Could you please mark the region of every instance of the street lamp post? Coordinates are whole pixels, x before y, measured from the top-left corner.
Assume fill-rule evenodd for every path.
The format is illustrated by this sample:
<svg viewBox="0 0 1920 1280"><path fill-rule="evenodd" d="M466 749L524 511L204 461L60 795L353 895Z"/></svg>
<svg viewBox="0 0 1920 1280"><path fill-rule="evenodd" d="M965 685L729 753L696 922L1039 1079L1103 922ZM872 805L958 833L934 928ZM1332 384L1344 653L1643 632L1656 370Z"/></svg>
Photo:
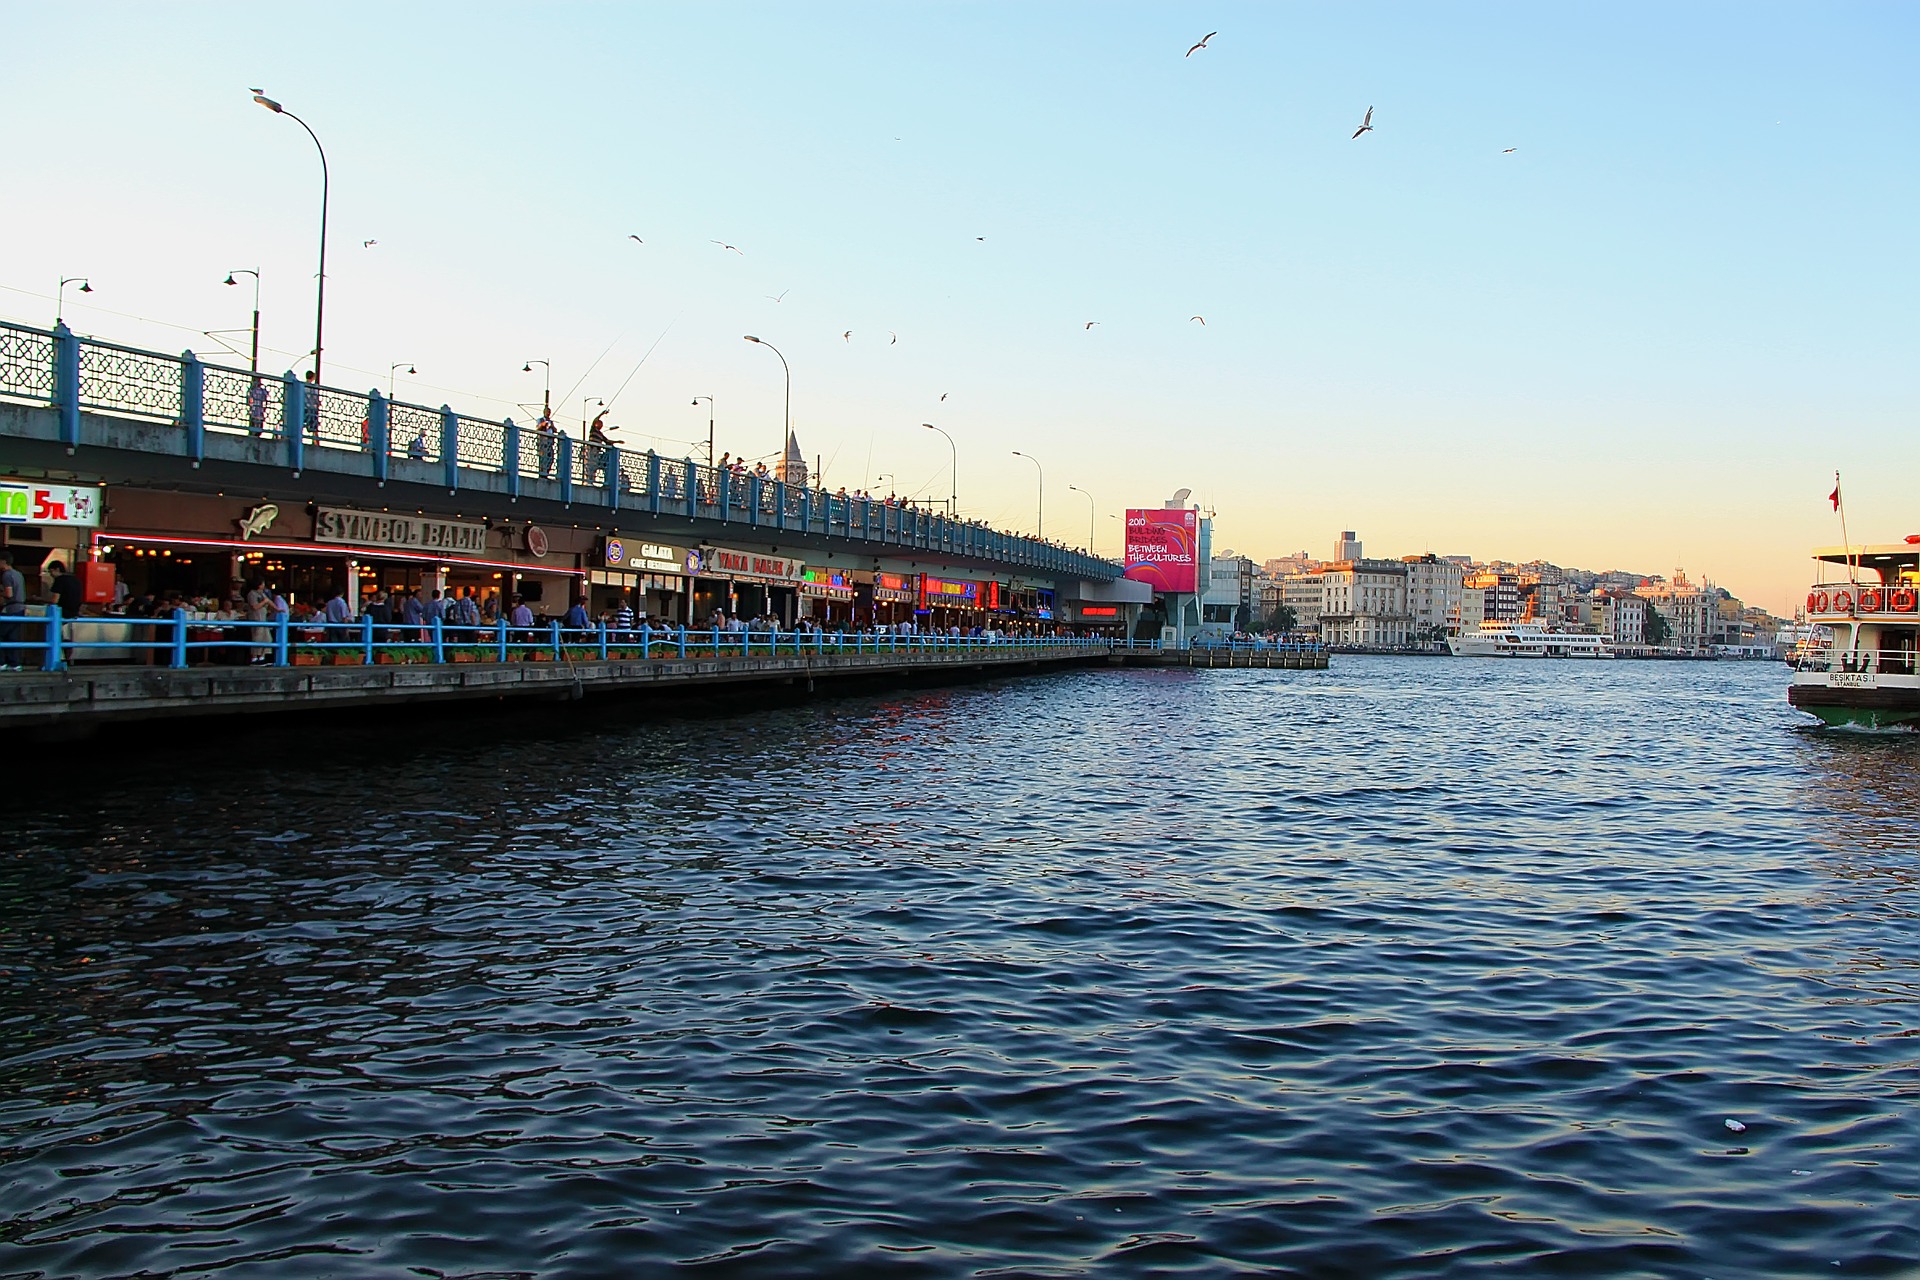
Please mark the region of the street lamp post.
<svg viewBox="0 0 1920 1280"><path fill-rule="evenodd" d="M587 415L588 407L597 404L604 409L605 403L603 399L591 397L584 397L582 404L582 438L583 444L588 438L588 431L589 421Z"/></svg>
<svg viewBox="0 0 1920 1280"><path fill-rule="evenodd" d="M774 457L784 462L791 433L791 374L790 367L783 354L771 344L756 336L743 335L744 340L763 346L772 351L780 358L785 376L785 416L783 424L783 439Z"/></svg>
<svg viewBox="0 0 1920 1280"><path fill-rule="evenodd" d="M323 337L325 269L329 188L330 178L324 149L316 135L306 122L277 102L256 91L253 100L277 114L282 114L300 124L314 142L319 153L323 174L322 207L316 309L316 332L313 371L315 385L321 382Z"/></svg>
<svg viewBox="0 0 1920 1280"><path fill-rule="evenodd" d="M395 386L395 375L398 368L406 366L410 375L415 375L418 370L409 362L395 362L390 367L389 393L388 398L389 402L393 401Z"/></svg>
<svg viewBox="0 0 1920 1280"><path fill-rule="evenodd" d="M1044 540L1043 524L1044 508L1044 476L1043 469L1038 459L1015 449L1014 456L1023 456L1035 464L1038 480L1038 502L1036 520L1036 539Z"/></svg>
<svg viewBox="0 0 1920 1280"><path fill-rule="evenodd" d="M543 417L551 418L551 376L550 363L546 360L534 359L523 362L523 372L531 372L531 364L540 363L545 371L543 387Z"/></svg>
<svg viewBox="0 0 1920 1280"><path fill-rule="evenodd" d="M56 308L56 324L61 324L64 301L64 285L78 281L81 287L77 292L86 293L91 293L90 283L86 278L78 277L61 278L57 289Z"/></svg>
<svg viewBox="0 0 1920 1280"><path fill-rule="evenodd" d="M1075 485L1069 484L1069 490L1080 492L1089 499L1089 541L1087 549L1089 554L1095 554L1095 529L1096 523L1095 500L1091 494Z"/></svg>
<svg viewBox="0 0 1920 1280"><path fill-rule="evenodd" d="M258 270L244 269L234 269L227 274L224 283L229 286L237 285L236 276L243 273L252 276L254 280L254 292L251 333L250 374L257 378L259 370L260 296L260 278Z"/></svg>
<svg viewBox="0 0 1920 1280"><path fill-rule="evenodd" d="M950 494L947 513L950 520L955 518L957 510L957 448L950 434L931 423L922 423L923 427L934 430L946 438L950 446Z"/></svg>
<svg viewBox="0 0 1920 1280"><path fill-rule="evenodd" d="M703 400L707 402L709 406L708 468L714 465L715 456L714 451L714 401L712 396L695 396L690 404L697 406Z"/></svg>

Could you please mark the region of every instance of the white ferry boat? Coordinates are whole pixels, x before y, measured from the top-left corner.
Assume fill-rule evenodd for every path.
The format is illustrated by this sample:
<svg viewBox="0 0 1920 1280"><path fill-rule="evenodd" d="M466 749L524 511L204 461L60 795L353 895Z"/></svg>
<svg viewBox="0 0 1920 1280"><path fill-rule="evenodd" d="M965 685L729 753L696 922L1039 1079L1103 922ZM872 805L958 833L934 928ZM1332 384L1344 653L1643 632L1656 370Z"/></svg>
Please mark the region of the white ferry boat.
<svg viewBox="0 0 1920 1280"><path fill-rule="evenodd" d="M1483 621L1475 630L1464 630L1447 638L1449 651L1455 656L1482 657L1602 659L1616 656L1604 637L1592 634L1551 631L1539 622L1522 620L1511 622Z"/></svg>
<svg viewBox="0 0 1920 1280"><path fill-rule="evenodd" d="M1920 644L1920 534L1903 543L1815 549L1823 579L1837 566L1836 580L1816 583L1806 597L1806 617L1832 636L1826 648L1800 647L1791 658L1794 671L1788 703L1833 726L1920 729L1920 672L1915 655Z"/></svg>

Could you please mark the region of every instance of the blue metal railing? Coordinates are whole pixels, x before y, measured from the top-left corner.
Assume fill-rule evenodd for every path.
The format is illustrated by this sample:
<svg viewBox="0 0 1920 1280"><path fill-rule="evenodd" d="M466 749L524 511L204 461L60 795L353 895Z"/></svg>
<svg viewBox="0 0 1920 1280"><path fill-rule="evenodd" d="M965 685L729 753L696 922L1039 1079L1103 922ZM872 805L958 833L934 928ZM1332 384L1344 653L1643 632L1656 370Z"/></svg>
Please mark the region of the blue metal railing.
<svg viewBox="0 0 1920 1280"><path fill-rule="evenodd" d="M455 491L478 488L572 503L741 524L753 529L835 536L923 551L938 551L1097 581L1121 577L1122 566L1097 556L935 513L719 469L643 451L579 444L563 434L544 436L509 419L498 422L456 414L452 409L390 402L376 390L362 393L304 383L290 372L272 377L205 363L190 353L174 356L79 337L61 323L46 331L0 320L0 398L54 407L63 443L79 448L81 411L180 429L174 453L200 460L208 433L259 440L252 462L300 471L317 457L380 479L429 484ZM147 436L144 448L166 449L167 436Z"/></svg>
<svg viewBox="0 0 1920 1280"><path fill-rule="evenodd" d="M194 618L181 610L153 618L94 617L64 618L57 606L48 606L44 615L0 617L0 628L13 624L0 641L0 666L57 672L77 661L102 660L181 669L197 665L299 666L532 661L655 660L892 654L1057 652L1062 650L1159 651L1159 642L1058 637L951 636L883 633L693 630L644 626L623 631L601 623L590 629L568 629L555 619L518 629L503 620L481 627L459 627L437 620L423 625L383 624L367 618L344 622ZM22 640L21 630L38 636Z"/></svg>

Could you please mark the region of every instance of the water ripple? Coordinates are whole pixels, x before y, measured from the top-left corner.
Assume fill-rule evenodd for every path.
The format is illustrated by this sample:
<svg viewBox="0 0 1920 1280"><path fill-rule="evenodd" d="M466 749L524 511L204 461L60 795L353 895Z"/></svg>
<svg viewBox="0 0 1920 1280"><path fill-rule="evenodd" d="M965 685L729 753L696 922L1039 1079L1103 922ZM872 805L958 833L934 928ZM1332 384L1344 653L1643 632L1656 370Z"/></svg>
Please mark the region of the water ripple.
<svg viewBox="0 0 1920 1280"><path fill-rule="evenodd" d="M603 1276L677 1268L708 1275L1226 1276L1915 1276L1920 1255L1920 1062L1920 741L1809 732L1784 705L1779 667L1345 660L1329 672L1097 672L714 717L377 744L335 753L286 748L125 768L112 785L20 807L0 868L1 1275Z"/></svg>

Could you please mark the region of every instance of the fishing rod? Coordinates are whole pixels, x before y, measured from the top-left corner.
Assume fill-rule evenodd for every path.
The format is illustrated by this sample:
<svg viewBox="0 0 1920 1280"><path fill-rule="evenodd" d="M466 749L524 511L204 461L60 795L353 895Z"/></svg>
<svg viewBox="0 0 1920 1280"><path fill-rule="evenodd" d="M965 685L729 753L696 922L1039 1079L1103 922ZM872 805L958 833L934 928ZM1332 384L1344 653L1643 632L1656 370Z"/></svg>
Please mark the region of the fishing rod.
<svg viewBox="0 0 1920 1280"><path fill-rule="evenodd" d="M684 310L675 316L643 354L612 397L607 400L606 410L611 413L612 407L653 352L664 339L684 313Z"/></svg>

